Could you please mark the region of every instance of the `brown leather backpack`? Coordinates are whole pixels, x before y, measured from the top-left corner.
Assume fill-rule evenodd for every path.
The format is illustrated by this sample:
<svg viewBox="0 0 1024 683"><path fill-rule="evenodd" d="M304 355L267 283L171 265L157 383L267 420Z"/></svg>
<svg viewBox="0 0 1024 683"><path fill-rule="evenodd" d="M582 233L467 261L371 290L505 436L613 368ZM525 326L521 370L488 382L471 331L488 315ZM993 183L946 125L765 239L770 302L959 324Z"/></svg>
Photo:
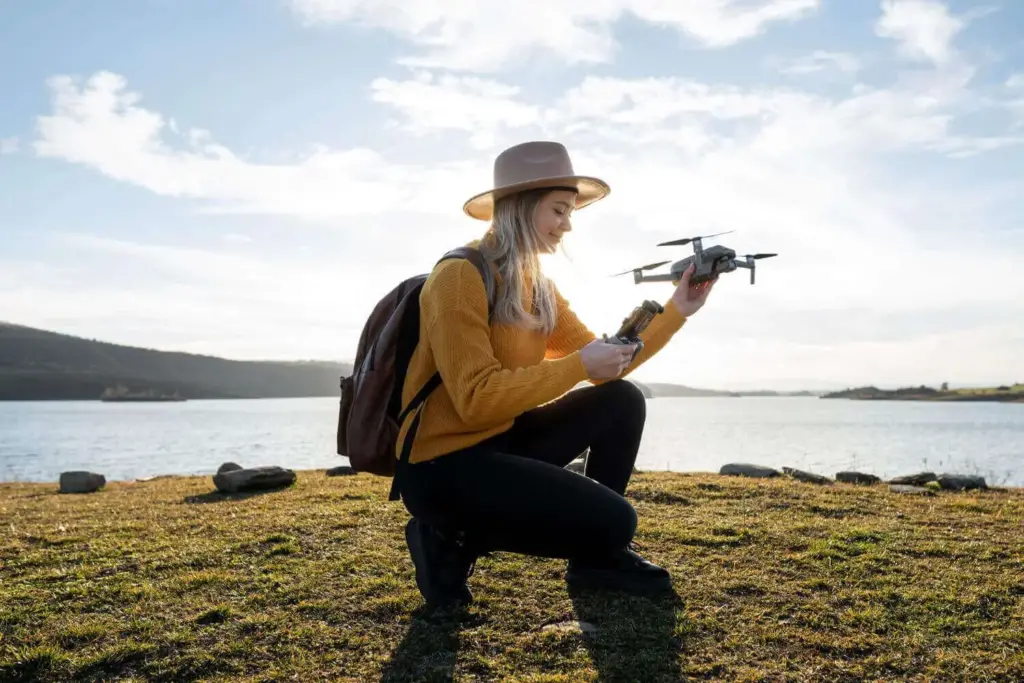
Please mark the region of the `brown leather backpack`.
<svg viewBox="0 0 1024 683"><path fill-rule="evenodd" d="M419 296L428 274L421 274L406 279L384 296L374 308L364 327L358 343L351 376L341 376L337 445L338 455L347 456L354 470L392 477L396 475L396 460L405 465L419 422L418 412L407 434L400 458L396 458L396 446L401 423L441 384L440 374L436 372L405 407L400 404L408 365L419 338L420 311ZM479 251L470 247L460 247L445 254L439 262L451 258L463 258L471 261L481 274L488 294L489 316L493 307L493 279L491 271ZM397 483L392 489L391 500L397 499Z"/></svg>

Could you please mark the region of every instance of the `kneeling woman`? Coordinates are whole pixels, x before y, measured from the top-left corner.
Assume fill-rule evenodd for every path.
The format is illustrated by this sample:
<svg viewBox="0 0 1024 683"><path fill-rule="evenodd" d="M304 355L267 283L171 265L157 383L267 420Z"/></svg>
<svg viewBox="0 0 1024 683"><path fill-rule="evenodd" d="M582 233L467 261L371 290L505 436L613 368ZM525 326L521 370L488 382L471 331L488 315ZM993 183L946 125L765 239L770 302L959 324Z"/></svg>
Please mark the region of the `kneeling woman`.
<svg viewBox="0 0 1024 683"><path fill-rule="evenodd" d="M442 260L431 272L421 292L420 342L413 354L403 389L404 406L437 370L443 380L423 405L405 418L398 441L400 449L413 422L417 427L407 464L399 471L402 497L412 517L405 530L420 592L431 606L472 601L466 582L477 556L504 551L568 560L567 582L579 585L628 589L667 588L670 584L666 570L641 558L631 547L638 517L624 495L635 462L645 422L645 397L622 376L658 352L704 303L712 285L690 286L686 273L664 309L644 332L642 350L603 342L578 319L552 282L540 271L537 255L553 251L569 229L573 211L605 197L609 187L601 180L575 175L565 147L555 142L530 142L504 150L494 162L495 189L468 200L464 210L471 216L491 223L476 246L494 273L493 316L489 317L488 292L476 266L464 259ZM589 448L585 477L564 468ZM588 379L591 385L570 391Z"/></svg>

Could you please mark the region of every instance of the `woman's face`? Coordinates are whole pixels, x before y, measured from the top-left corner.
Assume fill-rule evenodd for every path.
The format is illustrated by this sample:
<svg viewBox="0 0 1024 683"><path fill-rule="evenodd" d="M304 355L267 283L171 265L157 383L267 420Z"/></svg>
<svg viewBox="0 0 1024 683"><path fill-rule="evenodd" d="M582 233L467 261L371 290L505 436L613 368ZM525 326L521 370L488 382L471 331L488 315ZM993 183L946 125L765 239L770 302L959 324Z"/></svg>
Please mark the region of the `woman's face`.
<svg viewBox="0 0 1024 683"><path fill-rule="evenodd" d="M571 230L570 216L575 206L576 194L566 190L555 190L545 195L536 208L534 219L534 227L541 244L542 251L549 253L554 253L561 241L563 234Z"/></svg>

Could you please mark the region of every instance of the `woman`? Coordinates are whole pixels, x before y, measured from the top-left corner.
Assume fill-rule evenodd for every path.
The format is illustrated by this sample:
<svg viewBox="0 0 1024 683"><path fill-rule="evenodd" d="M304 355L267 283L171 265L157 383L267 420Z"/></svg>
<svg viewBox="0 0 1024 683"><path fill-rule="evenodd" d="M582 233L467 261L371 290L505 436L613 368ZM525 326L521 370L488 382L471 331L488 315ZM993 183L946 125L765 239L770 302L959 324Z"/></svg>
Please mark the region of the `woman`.
<svg viewBox="0 0 1024 683"><path fill-rule="evenodd" d="M494 189L471 198L463 208L470 217L491 222L488 231L473 245L482 253L495 276L493 317L489 319L486 287L473 263L458 258L439 262L421 290L420 342L412 356L403 389L403 405L438 370L443 381L423 406L404 420L399 445L414 420L419 419L402 488L403 500L412 517L405 530L420 592L431 606L472 601L466 582L477 557L497 550L569 560L566 580L572 584L629 589L668 588L668 572L638 556L631 546L637 523L636 512L624 496L636 458L645 422L645 400L639 389L622 378L661 349L706 300L712 284L691 286L686 272L669 300L642 335L642 348L604 343L577 318L564 298L539 269L538 254L553 252L571 226L572 212L605 197L610 189L602 180L575 174L564 146L550 142L529 142L504 150L494 162ZM589 448L584 477L564 468ZM588 379L591 385L570 391Z"/></svg>

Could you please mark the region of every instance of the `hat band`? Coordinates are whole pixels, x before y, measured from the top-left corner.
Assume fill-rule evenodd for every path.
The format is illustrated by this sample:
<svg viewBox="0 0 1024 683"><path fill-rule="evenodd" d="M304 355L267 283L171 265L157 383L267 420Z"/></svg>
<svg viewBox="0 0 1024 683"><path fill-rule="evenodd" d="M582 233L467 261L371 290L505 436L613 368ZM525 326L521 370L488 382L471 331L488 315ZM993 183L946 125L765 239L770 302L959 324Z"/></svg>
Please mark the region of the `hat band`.
<svg viewBox="0 0 1024 683"><path fill-rule="evenodd" d="M534 188L535 190L556 191L566 191L578 194L580 190L576 187L570 186L564 186L560 185L550 186L545 185L540 187Z"/></svg>

